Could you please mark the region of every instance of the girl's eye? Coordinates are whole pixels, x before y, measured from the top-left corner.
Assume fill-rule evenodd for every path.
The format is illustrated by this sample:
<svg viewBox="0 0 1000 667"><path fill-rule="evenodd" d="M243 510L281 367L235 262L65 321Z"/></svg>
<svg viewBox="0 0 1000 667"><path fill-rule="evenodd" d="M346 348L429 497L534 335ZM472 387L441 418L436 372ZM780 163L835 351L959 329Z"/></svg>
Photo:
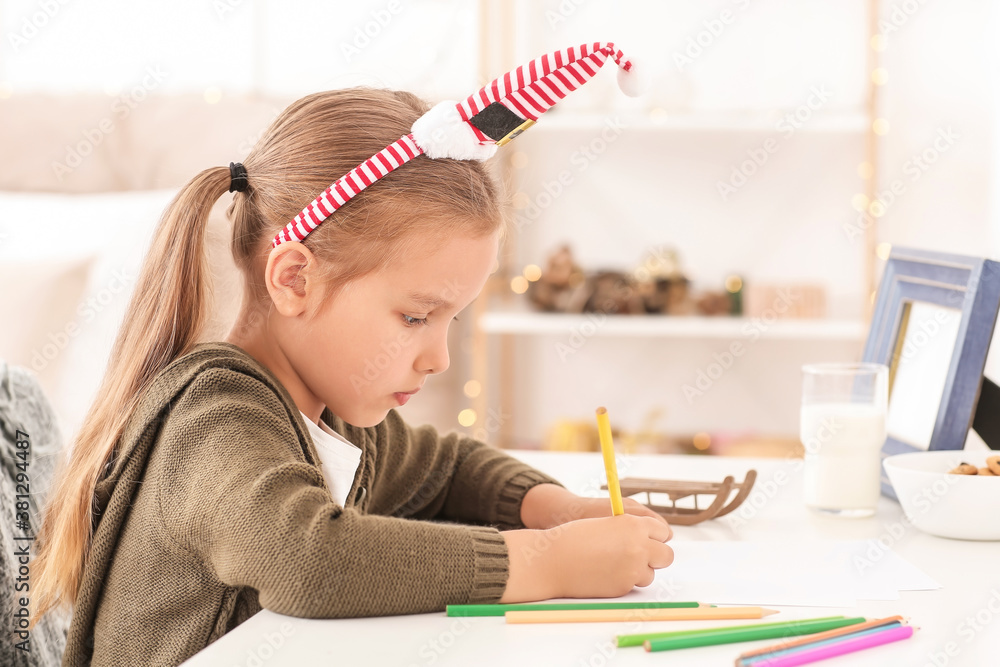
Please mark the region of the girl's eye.
<svg viewBox="0 0 1000 667"><path fill-rule="evenodd" d="M409 316L410 315L403 314L402 317L406 326L414 326L426 324L426 318L417 318Z"/></svg>

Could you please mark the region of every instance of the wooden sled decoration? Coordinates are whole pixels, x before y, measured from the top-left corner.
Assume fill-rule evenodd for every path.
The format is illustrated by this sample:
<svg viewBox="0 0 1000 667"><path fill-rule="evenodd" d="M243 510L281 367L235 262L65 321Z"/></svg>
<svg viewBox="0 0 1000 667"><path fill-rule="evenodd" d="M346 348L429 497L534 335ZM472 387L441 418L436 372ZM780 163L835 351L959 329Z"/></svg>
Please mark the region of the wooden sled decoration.
<svg viewBox="0 0 1000 667"><path fill-rule="evenodd" d="M619 481L623 498L646 492L646 505L668 520L671 524L682 525L693 525L705 520L721 517L733 511L748 497L756 478L756 470L750 469L742 482L734 482L733 476L727 476L721 483L665 480L641 478L626 478ZM652 500L652 493L666 494L670 499L671 506L653 505ZM708 506L703 509L698 508L698 498L701 494L715 496ZM676 501L690 496L693 498L694 508L676 507ZM729 498L733 490L738 490L730 502ZM607 490L606 483L601 488Z"/></svg>

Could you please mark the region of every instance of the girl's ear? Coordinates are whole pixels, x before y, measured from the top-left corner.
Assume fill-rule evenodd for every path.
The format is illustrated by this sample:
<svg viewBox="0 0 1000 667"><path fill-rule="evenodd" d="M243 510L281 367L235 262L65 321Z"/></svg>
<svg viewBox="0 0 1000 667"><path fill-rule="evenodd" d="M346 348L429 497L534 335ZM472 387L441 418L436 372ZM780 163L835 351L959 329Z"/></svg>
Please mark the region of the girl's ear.
<svg viewBox="0 0 1000 667"><path fill-rule="evenodd" d="M317 268L317 260L314 254L300 242L286 242L271 250L265 269L264 279L267 290L278 312L287 317L294 317L308 310L309 301L315 300L321 292Z"/></svg>

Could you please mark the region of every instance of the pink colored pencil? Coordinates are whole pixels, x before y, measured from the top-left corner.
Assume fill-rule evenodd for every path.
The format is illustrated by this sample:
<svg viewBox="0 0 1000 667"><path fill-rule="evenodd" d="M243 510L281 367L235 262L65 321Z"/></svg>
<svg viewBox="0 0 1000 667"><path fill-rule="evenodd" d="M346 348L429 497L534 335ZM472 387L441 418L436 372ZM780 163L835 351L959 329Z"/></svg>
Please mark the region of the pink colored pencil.
<svg viewBox="0 0 1000 667"><path fill-rule="evenodd" d="M764 660L754 663L754 667L794 667L815 662L908 638L913 634L913 626L901 626L870 635L851 639L809 650L804 650L772 660Z"/></svg>

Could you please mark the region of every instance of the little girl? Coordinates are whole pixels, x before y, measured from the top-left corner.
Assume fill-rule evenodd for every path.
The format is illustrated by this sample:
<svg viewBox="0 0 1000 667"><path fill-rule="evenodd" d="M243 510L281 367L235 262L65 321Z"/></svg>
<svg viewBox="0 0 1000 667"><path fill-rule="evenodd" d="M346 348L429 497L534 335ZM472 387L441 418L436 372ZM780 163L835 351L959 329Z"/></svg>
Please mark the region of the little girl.
<svg viewBox="0 0 1000 667"><path fill-rule="evenodd" d="M403 154L370 173L375 157L394 154L429 109L411 93L352 89L313 94L294 103L277 118L243 164L205 170L180 190L157 228L97 398L50 495L32 571L34 619L63 603L74 609L63 665L155 665L180 663L263 608L294 616L328 618L432 612L451 604L531 601L555 597L608 597L651 583L655 570L672 562L667 522L636 502L627 502L627 515L611 518L608 500L578 498L547 476L479 441L406 424L394 410L420 390L428 376L448 369L447 331L452 320L479 294L492 270L504 227L496 186L480 160ZM203 242L210 208L227 190L232 192L232 253L244 277L244 299L238 320L224 341L198 343L209 300ZM302 215L322 210L304 225Z"/></svg>

